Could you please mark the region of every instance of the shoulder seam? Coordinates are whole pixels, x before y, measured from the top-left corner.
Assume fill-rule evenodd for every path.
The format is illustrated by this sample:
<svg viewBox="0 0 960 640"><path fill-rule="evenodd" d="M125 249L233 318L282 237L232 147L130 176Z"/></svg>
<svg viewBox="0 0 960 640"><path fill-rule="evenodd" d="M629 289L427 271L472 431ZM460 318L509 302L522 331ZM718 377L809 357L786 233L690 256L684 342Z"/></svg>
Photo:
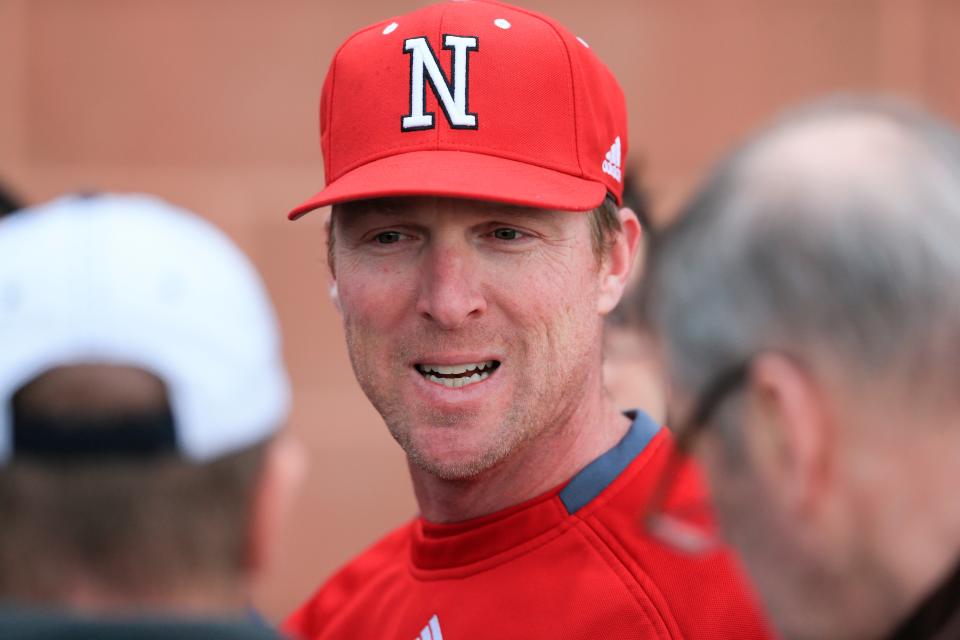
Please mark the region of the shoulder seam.
<svg viewBox="0 0 960 640"><path fill-rule="evenodd" d="M638 565L636 571L631 569L623 560L623 556L627 555L613 534L598 521L589 522L581 517L578 524L574 527L589 545L595 548L628 589L645 611L652 610L660 624L666 631L666 639L682 639L683 635L669 610L665 596L657 589L653 580ZM624 573L633 578L632 583L628 583L623 574ZM638 589L646 597L642 599L637 593ZM656 592L656 599L650 592L651 587ZM640 580L636 574L638 571L645 580ZM602 528L607 536L602 535L598 528ZM613 545L606 537L611 538L618 548ZM581 526L586 528L590 535L582 530ZM663 605L657 604L658 599ZM615 561L616 567L612 566Z"/></svg>

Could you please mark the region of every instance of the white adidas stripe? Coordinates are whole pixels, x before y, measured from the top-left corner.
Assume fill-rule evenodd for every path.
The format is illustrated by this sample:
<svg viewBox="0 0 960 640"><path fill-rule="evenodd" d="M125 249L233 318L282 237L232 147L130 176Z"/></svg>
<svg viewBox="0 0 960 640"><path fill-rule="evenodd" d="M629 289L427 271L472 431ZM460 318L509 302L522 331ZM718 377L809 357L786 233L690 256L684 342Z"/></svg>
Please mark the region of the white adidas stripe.
<svg viewBox="0 0 960 640"><path fill-rule="evenodd" d="M427 626L424 627L420 633L419 639L414 640L443 640L442 632L441 631L438 617L435 613L430 619Z"/></svg>
<svg viewBox="0 0 960 640"><path fill-rule="evenodd" d="M602 166L602 171L607 174L615 178L618 182L622 182L622 173L621 169L622 163L622 155L621 140L618 135L610 149L606 154Z"/></svg>

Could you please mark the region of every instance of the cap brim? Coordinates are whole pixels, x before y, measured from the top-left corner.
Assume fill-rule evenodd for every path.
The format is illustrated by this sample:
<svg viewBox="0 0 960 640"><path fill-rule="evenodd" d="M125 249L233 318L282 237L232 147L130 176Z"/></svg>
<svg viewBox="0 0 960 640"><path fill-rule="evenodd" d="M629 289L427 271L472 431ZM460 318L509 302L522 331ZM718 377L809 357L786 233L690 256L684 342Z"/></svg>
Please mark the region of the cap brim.
<svg viewBox="0 0 960 640"><path fill-rule="evenodd" d="M471 152L430 150L411 152L387 157L367 163L343 175L313 197L290 212L288 216L292 221L317 208L347 201L396 196L438 196L489 201L536 208L575 211L586 211L600 206L608 190L604 184L545 168L507 159Z"/></svg>

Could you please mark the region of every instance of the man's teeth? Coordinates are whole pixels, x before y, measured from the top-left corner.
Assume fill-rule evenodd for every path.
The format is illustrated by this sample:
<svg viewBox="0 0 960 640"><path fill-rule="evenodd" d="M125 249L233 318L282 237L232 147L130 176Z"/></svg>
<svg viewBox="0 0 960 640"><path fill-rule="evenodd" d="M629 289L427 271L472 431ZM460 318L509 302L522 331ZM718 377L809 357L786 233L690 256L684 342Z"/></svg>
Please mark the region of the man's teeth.
<svg viewBox="0 0 960 640"><path fill-rule="evenodd" d="M418 368L424 373L428 373L432 372L447 375L461 375L470 372L492 368L494 364L494 360L477 363L469 363L457 365L435 365L427 364L419 365Z"/></svg>
<svg viewBox="0 0 960 640"><path fill-rule="evenodd" d="M448 388L458 388L479 382L488 378L496 367L496 362L492 360L483 362L452 365L439 365L427 364L417 365L418 371L430 381Z"/></svg>
<svg viewBox="0 0 960 640"><path fill-rule="evenodd" d="M432 382L443 385L448 388L458 388L472 384L483 380L487 378L492 374L488 371L478 373L474 373L473 375L456 378L441 378L428 373L425 377Z"/></svg>

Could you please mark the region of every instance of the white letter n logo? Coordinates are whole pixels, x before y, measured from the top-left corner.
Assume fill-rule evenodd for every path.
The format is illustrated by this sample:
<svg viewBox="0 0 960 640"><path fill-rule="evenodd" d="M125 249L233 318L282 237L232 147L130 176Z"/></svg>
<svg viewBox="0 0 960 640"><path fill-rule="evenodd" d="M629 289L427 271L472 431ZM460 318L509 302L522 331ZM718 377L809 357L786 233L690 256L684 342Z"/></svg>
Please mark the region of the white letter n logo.
<svg viewBox="0 0 960 640"><path fill-rule="evenodd" d="M410 74L410 113L402 117L401 130L406 131L430 129L435 126L434 113L425 113L426 89L424 73L426 71L430 85L451 127L455 129L476 129L478 125L477 114L468 112L469 52L478 50L478 37L445 35L443 39L443 50L452 50L452 83L448 82L439 66L439 62L426 37L409 38L404 41L404 53L411 55Z"/></svg>

